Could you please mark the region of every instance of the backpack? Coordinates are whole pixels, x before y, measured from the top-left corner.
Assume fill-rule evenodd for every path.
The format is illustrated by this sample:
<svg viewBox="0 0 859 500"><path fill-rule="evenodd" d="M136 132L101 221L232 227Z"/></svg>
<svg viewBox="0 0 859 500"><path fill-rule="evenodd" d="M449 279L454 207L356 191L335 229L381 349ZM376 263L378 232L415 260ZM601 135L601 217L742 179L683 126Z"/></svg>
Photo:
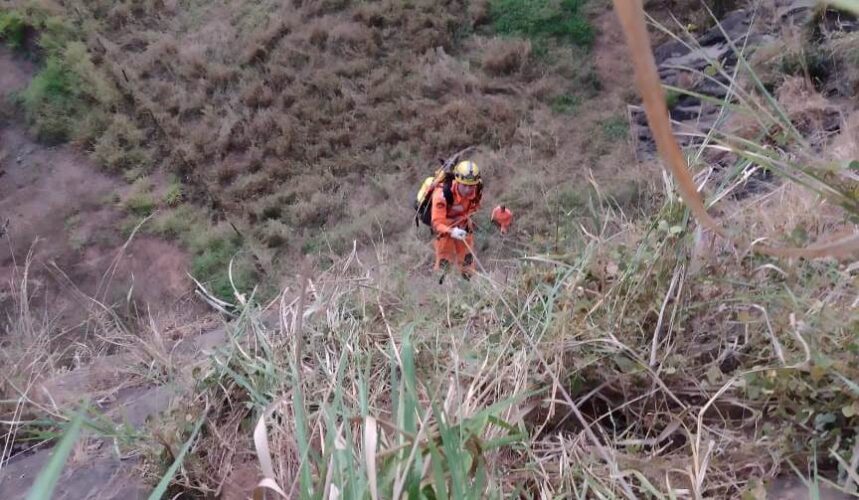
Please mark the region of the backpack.
<svg viewBox="0 0 859 500"><path fill-rule="evenodd" d="M417 228L421 223L432 228L432 200L435 189L441 188L446 201L448 205L453 203L452 183L454 179L454 173L442 170L438 170L435 176L427 177L422 184L418 192L414 203L414 207L416 212L415 219L415 224ZM475 200L479 203L482 196L483 183L481 182L478 186Z"/></svg>
<svg viewBox="0 0 859 500"><path fill-rule="evenodd" d="M435 189L441 186L446 200L448 204L453 202L452 186L453 174L442 170L438 170L435 176L427 177L422 184L418 192L414 203L415 215L415 224L417 228L422 223L430 227L432 226L432 200Z"/></svg>

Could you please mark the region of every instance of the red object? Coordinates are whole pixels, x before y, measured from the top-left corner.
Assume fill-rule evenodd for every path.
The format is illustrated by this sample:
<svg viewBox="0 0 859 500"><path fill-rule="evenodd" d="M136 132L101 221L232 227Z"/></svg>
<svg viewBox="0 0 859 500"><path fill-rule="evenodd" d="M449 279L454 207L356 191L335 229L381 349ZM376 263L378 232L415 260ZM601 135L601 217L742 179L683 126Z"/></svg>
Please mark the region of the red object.
<svg viewBox="0 0 859 500"><path fill-rule="evenodd" d="M513 213L509 209L502 205L494 208L491 214L491 221L499 227L502 234L506 234L513 221Z"/></svg>

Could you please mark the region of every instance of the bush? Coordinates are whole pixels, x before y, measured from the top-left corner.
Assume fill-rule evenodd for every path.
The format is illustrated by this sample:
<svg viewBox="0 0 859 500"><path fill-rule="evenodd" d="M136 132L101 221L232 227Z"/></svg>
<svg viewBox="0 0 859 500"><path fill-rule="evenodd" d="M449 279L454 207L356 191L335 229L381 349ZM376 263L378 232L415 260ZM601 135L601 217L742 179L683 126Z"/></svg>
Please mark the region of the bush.
<svg viewBox="0 0 859 500"><path fill-rule="evenodd" d="M608 140L615 141L623 140L627 137L629 130L629 125L625 117L621 116L616 116L602 122L601 125L604 135Z"/></svg>
<svg viewBox="0 0 859 500"><path fill-rule="evenodd" d="M62 142L68 139L71 127L71 116L76 114L78 105L77 98L79 83L71 72L69 72L62 59L56 56L51 56L47 60L43 69L35 76L30 84L22 94L22 100L27 113L27 117L39 139L52 143Z"/></svg>
<svg viewBox="0 0 859 500"><path fill-rule="evenodd" d="M82 142L89 142L105 128L102 108L115 104L119 94L115 88L94 65L84 43L77 41L83 37L73 26L62 19L35 8L19 9L0 14L0 38L14 47L22 47L29 32L39 33L38 44L41 50L40 55L45 63L19 98L25 109L28 121L38 139L50 143L63 142L73 137Z"/></svg>
<svg viewBox="0 0 859 500"><path fill-rule="evenodd" d="M512 74L520 70L528 59L531 52L531 45L528 41L514 40L492 40L487 46L484 52L483 61L483 69L488 73L495 76Z"/></svg>
<svg viewBox="0 0 859 500"><path fill-rule="evenodd" d="M170 210L166 210L159 213L154 219L151 227L154 232L163 238L182 241L187 246L191 239L190 234L195 227L206 228L205 221L201 215L188 205L183 205Z"/></svg>
<svg viewBox="0 0 859 500"><path fill-rule="evenodd" d="M248 255L241 252L241 241L238 235L225 235L209 232L203 240L197 242L198 246L195 250L192 266L192 272L195 278L206 284L212 293L225 300L234 300L233 289L229 279L229 269L230 261L233 260L233 276L235 284L241 293L250 290L257 277L252 264Z"/></svg>
<svg viewBox="0 0 859 500"><path fill-rule="evenodd" d="M172 181L168 186L166 191L163 196L163 202L166 206L171 207L175 207L179 205L182 201L183 197L183 191L181 183L177 181Z"/></svg>
<svg viewBox="0 0 859 500"><path fill-rule="evenodd" d="M514 35L525 36L533 39L548 38L555 38L570 42L580 46L589 47L593 41L594 35L593 29L581 10L586 0L490 0L490 12L496 32L506 35Z"/></svg>
<svg viewBox="0 0 859 500"><path fill-rule="evenodd" d="M234 258L233 275L236 285L242 293L249 292L258 279L253 262L249 254L243 250L243 242L237 233L227 226L214 226L210 225L203 210L186 204L161 211L153 218L149 230L164 238L177 241L192 255L191 274L219 298L232 301L234 298L228 275L230 261Z"/></svg>
<svg viewBox="0 0 859 500"><path fill-rule="evenodd" d="M575 110L581 103L581 98L575 95L567 94L563 94L552 99L551 106L552 111L560 114L569 113Z"/></svg>
<svg viewBox="0 0 859 500"><path fill-rule="evenodd" d="M143 146L145 135L127 115L115 114L111 119L110 124L101 136L94 143L92 155L97 162L110 170L118 171L131 169L145 171L149 165L150 161L149 153Z"/></svg>
<svg viewBox="0 0 859 500"><path fill-rule="evenodd" d="M156 205L154 198L148 193L140 193L132 196L127 200L125 205L127 210L131 213L140 216L146 216L152 213Z"/></svg>
<svg viewBox="0 0 859 500"><path fill-rule="evenodd" d="M14 49L18 49L22 47L25 41L26 35L27 25L22 14L16 11L10 11L8 12L0 13L0 40L5 41L8 45Z"/></svg>

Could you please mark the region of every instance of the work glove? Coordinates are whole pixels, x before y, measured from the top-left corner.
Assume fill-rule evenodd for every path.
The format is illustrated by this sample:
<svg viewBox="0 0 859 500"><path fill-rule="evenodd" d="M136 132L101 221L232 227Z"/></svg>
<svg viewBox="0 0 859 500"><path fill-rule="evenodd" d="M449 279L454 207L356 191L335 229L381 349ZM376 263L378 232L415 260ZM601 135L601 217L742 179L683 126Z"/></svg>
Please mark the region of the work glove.
<svg viewBox="0 0 859 500"><path fill-rule="evenodd" d="M460 228L453 228L450 232L450 236L455 239L457 240L464 241L467 235L466 231Z"/></svg>

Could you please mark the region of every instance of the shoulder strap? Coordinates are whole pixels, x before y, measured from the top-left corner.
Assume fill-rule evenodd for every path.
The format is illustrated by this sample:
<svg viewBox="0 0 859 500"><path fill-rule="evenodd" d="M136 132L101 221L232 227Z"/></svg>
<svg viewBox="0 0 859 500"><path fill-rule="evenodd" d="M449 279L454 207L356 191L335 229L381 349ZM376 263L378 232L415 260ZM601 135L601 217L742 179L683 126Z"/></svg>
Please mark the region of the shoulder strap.
<svg viewBox="0 0 859 500"><path fill-rule="evenodd" d="M452 179L447 178L443 184L443 194L445 198L446 203L450 206L453 202L452 183Z"/></svg>

